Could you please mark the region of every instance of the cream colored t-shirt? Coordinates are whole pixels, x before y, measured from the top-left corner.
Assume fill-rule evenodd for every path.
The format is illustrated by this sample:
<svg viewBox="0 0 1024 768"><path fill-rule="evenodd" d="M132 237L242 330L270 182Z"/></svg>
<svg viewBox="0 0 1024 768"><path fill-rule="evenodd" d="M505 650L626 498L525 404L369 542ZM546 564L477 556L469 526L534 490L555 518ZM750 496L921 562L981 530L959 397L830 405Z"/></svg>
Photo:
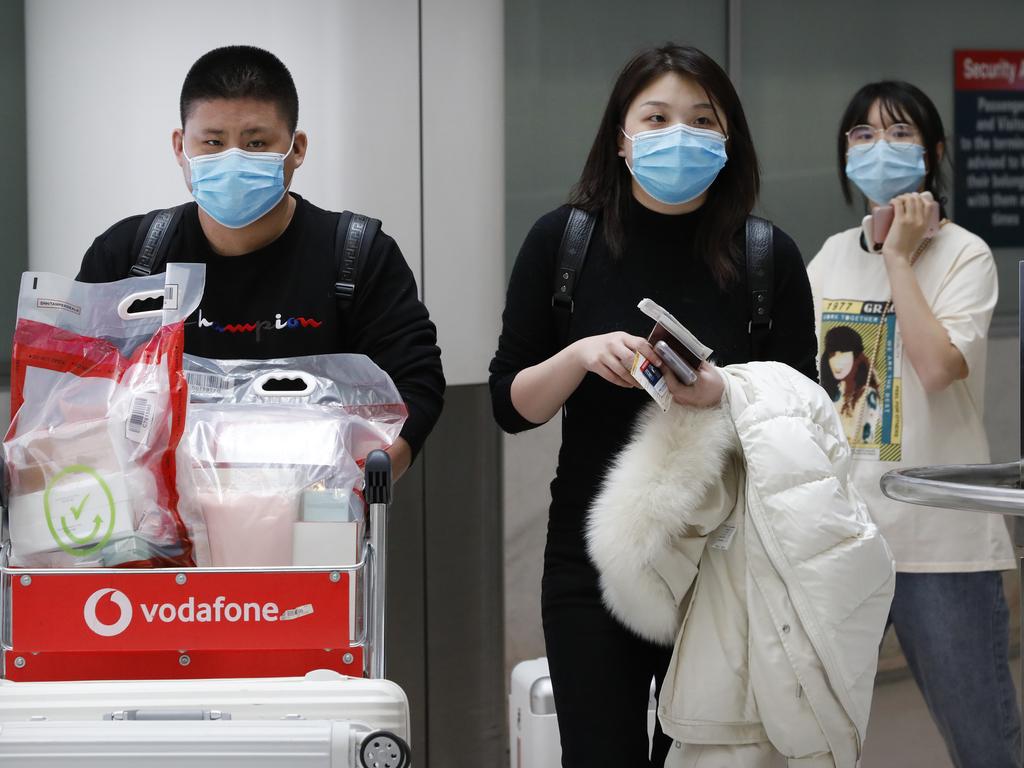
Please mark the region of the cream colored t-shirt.
<svg viewBox="0 0 1024 768"><path fill-rule="evenodd" d="M907 572L957 572L1012 569L1016 564L1003 516L912 505L887 499L879 488L880 476L891 469L939 464L988 463L988 444L982 421L988 328L999 290L992 252L983 240L953 223L942 226L913 269L929 305L968 364L969 375L940 392L927 393L904 352L896 318L891 306L883 321L883 312L892 296L882 256L862 248L860 226L830 237L807 268L815 302L819 347L819 374L822 385L835 402L854 453L851 477L896 557L897 570Z"/></svg>

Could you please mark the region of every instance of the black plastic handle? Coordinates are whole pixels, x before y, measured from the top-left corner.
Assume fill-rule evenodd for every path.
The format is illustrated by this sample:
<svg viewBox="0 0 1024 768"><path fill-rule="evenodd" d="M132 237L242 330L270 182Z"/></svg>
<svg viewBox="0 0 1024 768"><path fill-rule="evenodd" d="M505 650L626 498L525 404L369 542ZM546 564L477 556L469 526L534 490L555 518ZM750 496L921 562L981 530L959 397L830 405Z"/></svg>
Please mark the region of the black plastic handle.
<svg viewBox="0 0 1024 768"><path fill-rule="evenodd" d="M372 450L365 460L365 496L367 504L391 504L392 474L390 457L384 450Z"/></svg>

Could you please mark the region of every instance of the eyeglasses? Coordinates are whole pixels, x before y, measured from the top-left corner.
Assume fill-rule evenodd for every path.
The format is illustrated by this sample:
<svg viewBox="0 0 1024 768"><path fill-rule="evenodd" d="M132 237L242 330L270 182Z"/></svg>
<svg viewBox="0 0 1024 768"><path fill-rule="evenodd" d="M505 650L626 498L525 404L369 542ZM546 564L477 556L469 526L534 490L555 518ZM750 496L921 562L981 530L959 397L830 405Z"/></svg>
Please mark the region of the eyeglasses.
<svg viewBox="0 0 1024 768"><path fill-rule="evenodd" d="M914 126L904 123L896 123L884 128L875 128L869 125L858 125L846 132L848 147L870 146L876 143L880 134L894 149L906 149L911 145L919 143L919 132Z"/></svg>

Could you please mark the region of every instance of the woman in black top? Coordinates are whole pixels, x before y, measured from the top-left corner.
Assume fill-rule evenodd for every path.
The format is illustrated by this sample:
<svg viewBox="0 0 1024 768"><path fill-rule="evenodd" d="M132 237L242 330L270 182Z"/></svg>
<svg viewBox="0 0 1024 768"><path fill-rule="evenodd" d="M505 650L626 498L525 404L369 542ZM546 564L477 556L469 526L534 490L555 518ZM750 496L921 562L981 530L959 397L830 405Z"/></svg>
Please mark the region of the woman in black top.
<svg viewBox="0 0 1024 768"><path fill-rule="evenodd" d="M524 241L510 280L498 349L489 369L495 419L505 431L516 433L545 423L563 408L563 438L552 492L542 590L543 625L563 749L563 767L648 766L647 705L652 676L659 687L673 649L645 642L618 623L602 604L598 576L587 555L583 533L586 513L609 461L626 443L637 415L650 399L628 372L635 351L661 364L644 339L654 323L636 307L647 296L668 310L714 351L718 366L752 360L748 295L744 283L744 224L758 197L760 171L741 104L726 74L714 61L695 48L668 45L638 54L620 74L570 204L598 217L584 267L577 279L568 343L561 342L550 302L557 252L571 208L567 204L541 217ZM763 358L783 361L815 379L815 338L812 299L801 255L790 237L774 228L775 293L772 330L760 351ZM720 402L725 384L713 365L703 365L693 386L683 386L665 365L662 370L676 403L711 407ZM649 765L661 766L672 743L658 728Z"/></svg>

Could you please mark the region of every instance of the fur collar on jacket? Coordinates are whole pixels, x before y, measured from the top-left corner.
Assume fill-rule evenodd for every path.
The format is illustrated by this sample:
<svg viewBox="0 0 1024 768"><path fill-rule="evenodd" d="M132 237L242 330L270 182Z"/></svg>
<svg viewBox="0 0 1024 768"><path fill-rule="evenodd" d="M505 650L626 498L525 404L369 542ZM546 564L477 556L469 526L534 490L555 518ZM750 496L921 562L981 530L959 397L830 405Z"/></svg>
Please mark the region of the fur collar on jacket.
<svg viewBox="0 0 1024 768"><path fill-rule="evenodd" d="M614 461L591 507L587 530L589 555L600 573L604 601L617 618L644 638L663 645L673 644L682 619L679 598L657 571L658 562L672 557L677 538L706 535L711 530L696 530L688 523L699 509L728 503L727 490L721 487L722 474L731 454L739 450L737 433L725 405L709 409L674 407L664 414L653 402L638 420L631 441Z"/></svg>

